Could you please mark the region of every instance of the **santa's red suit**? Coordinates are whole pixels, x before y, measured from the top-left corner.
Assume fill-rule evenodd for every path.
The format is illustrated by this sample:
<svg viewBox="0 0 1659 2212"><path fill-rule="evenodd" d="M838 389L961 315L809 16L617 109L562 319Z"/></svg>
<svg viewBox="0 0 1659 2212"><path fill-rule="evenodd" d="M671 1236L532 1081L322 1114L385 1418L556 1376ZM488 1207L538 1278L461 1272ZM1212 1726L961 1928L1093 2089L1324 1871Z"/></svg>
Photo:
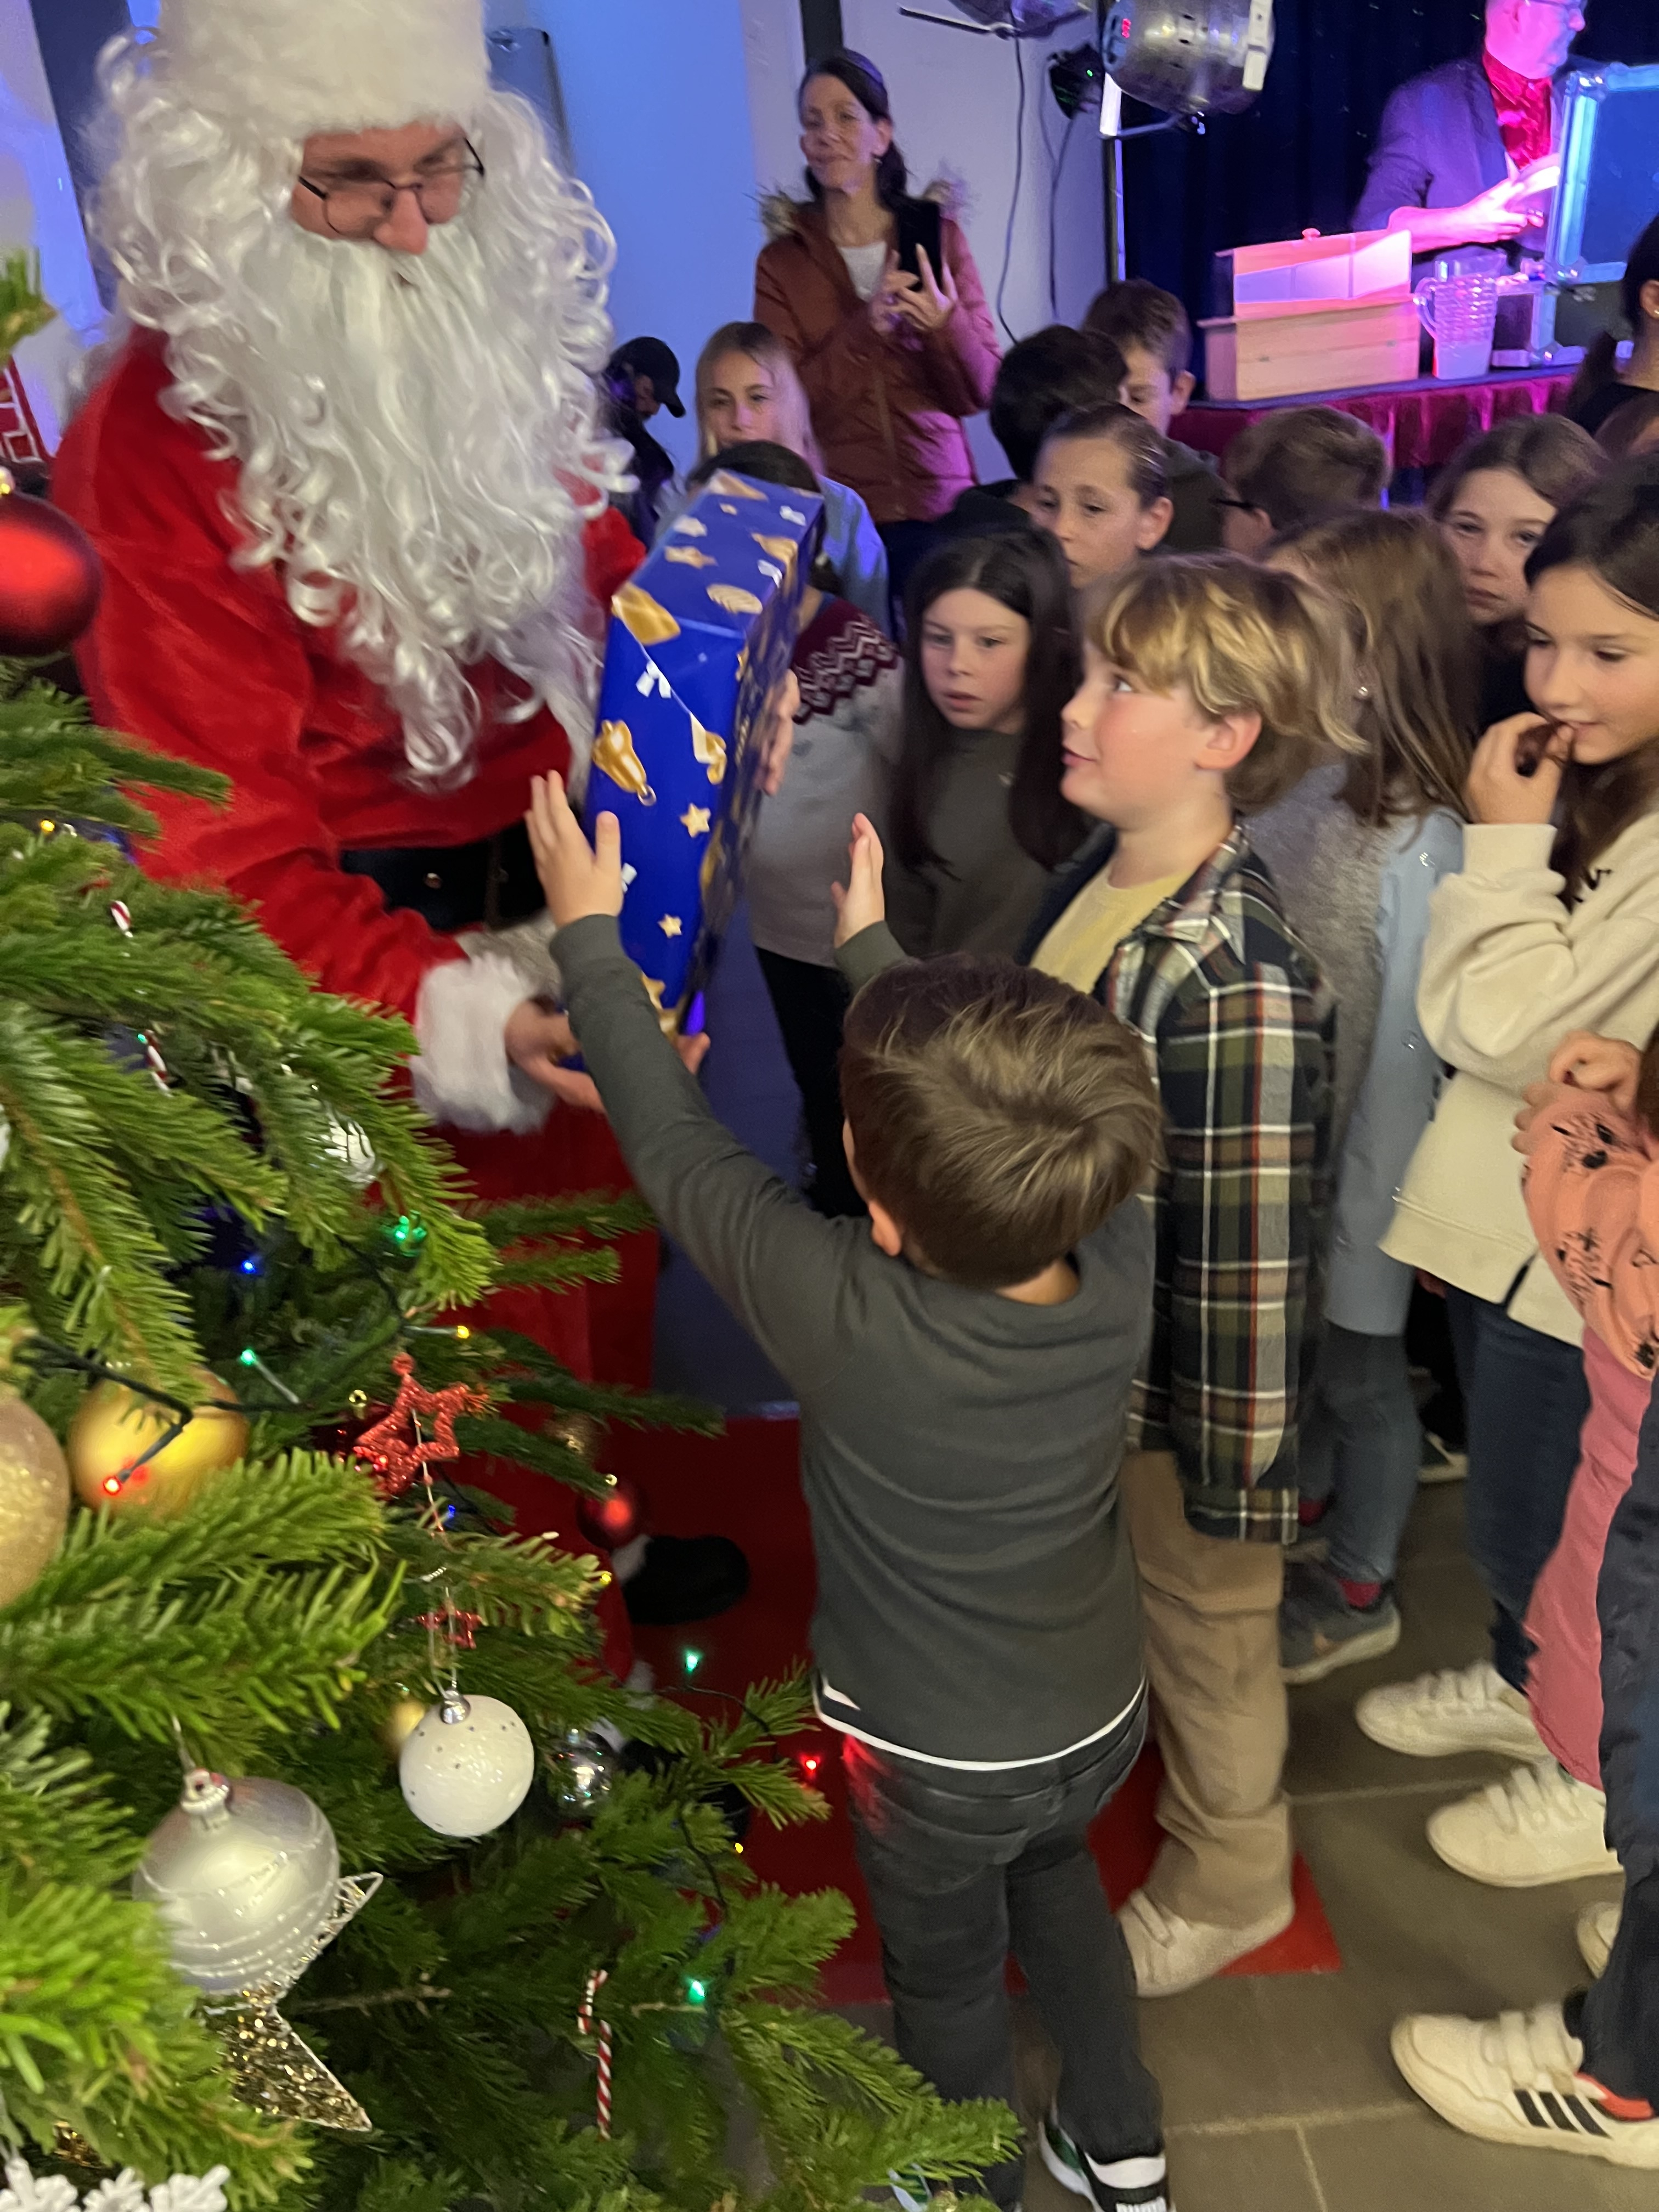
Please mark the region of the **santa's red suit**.
<svg viewBox="0 0 1659 2212"><path fill-rule="evenodd" d="M204 434L161 406L171 379L158 342L134 338L68 431L53 471L53 499L88 532L104 563L104 592L96 621L77 650L89 700L103 725L227 775L232 787L228 807L153 794L161 834L142 854L147 869L166 879L212 883L247 901L273 938L328 989L370 1000L413 1018L422 982L437 966L466 958L459 938L437 933L413 910L392 911L373 878L343 872L341 854L374 848L462 848L520 821L532 773L564 772L571 757L564 732L545 710L516 724L496 719L514 681L492 663L470 671L482 710L474 774L455 790L421 789L409 781L401 722L380 690L339 652L336 634L298 621L275 569L238 568L237 465L210 456ZM536 1127L485 1135L445 1130L483 1195L506 1196L623 1185L626 1176L600 1117L557 1106ZM578 1375L594 1372L594 1335L608 1321L604 1299L577 1291L507 1293L491 1307L497 1321L533 1334ZM609 509L586 529L588 583L603 604L641 556L627 527ZM607 1655L626 1671L626 1620L618 1605L607 1608ZM653 1265L653 1240L639 1240L627 1263L636 1297ZM606 1359L608 1370L637 1367L642 1332L635 1330L632 1357ZM608 1335L614 1353L627 1329L613 1313ZM486 1079L505 1081L498 1041ZM567 1498L560 1533L573 1534Z"/></svg>

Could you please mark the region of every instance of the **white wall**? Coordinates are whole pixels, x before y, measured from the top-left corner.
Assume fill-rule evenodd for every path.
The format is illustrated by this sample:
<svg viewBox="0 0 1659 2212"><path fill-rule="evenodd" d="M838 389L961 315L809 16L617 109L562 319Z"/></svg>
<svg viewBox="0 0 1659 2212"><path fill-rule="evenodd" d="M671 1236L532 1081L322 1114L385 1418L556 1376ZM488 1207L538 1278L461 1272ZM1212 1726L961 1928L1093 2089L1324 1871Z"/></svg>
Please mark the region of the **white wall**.
<svg viewBox="0 0 1659 2212"><path fill-rule="evenodd" d="M791 0L767 0L748 10L737 0L517 0L517 18L545 28L554 46L576 169L617 235L617 264L611 288L611 313L619 341L647 333L665 338L680 359L689 415L683 423L659 415L651 428L683 466L696 458L689 397L695 358L718 324L751 312L753 264L761 243L744 15L791 16ZM750 27L762 66L775 66L779 41L758 25ZM495 9L499 21L514 13L514 0Z"/></svg>
<svg viewBox="0 0 1659 2212"><path fill-rule="evenodd" d="M1092 38L1092 17L1085 14L1048 40L1007 41L903 18L897 0L842 0L845 44L873 61L887 81L899 142L916 189L945 172L962 180L966 191L965 228L994 315L1014 185L1017 145L1024 144L1024 171L1014 222L999 339L1004 345L1054 320L1076 323L1103 283L1104 249L1100 144L1096 118L1085 114L1072 127L1055 203L1054 304L1049 293L1050 198L1066 125L1047 84L1050 55ZM1006 465L982 417L969 427L982 476L1004 476ZM1026 80L1023 136L1016 132L1021 65ZM949 0L924 0L937 14L950 15Z"/></svg>
<svg viewBox="0 0 1659 2212"><path fill-rule="evenodd" d="M0 246L32 246L40 252L44 290L58 310L58 320L18 348L16 360L47 445L54 447L66 408L68 377L82 346L96 340L103 316L87 253L84 234L40 55L28 0L0 0Z"/></svg>

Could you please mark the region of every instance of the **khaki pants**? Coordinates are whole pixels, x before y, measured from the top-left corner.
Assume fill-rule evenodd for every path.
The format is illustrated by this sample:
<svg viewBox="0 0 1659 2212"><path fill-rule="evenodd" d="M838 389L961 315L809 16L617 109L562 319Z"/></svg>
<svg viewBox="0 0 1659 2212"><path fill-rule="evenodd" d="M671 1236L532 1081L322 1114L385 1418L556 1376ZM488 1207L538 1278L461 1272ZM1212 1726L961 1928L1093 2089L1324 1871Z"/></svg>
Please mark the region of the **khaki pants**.
<svg viewBox="0 0 1659 2212"><path fill-rule="evenodd" d="M1241 1929L1266 1920L1289 1901L1291 1858L1288 1808L1280 1788L1288 1733L1286 1693L1280 1676L1278 1614L1283 1584L1283 1553L1277 1546L1212 1538L1195 1532L1186 1520L1174 1455L1156 1451L1127 1455L1120 1480L1127 1522L1140 1576L1155 1731L1166 1770L1157 1810L1165 1839L1145 1887L1158 1905L1191 1921Z"/></svg>

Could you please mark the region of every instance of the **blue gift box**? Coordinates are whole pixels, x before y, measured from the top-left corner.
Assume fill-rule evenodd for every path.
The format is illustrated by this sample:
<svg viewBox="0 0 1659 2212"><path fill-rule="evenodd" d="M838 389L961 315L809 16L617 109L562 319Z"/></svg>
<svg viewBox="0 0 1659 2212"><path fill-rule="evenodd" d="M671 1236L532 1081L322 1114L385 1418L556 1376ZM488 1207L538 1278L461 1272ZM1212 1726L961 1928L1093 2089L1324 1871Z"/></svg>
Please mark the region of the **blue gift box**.
<svg viewBox="0 0 1659 2212"><path fill-rule="evenodd" d="M624 950L639 966L667 1028L676 1027L702 987L712 951L737 902L743 856L759 804L763 706L791 662L802 597L821 535L822 501L817 496L720 471L714 475L631 580L613 597L586 807L588 830L602 811L619 817L626 891L620 927Z"/></svg>

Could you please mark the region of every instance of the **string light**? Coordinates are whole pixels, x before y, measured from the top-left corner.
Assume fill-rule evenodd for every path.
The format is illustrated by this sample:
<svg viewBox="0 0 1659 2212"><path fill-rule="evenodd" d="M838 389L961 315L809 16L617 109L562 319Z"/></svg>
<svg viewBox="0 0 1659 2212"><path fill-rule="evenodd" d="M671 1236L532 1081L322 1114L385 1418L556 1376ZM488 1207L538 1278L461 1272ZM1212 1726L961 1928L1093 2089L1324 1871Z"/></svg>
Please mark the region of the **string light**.
<svg viewBox="0 0 1659 2212"><path fill-rule="evenodd" d="M702 1662L704 1654L696 1649L689 1647L683 1653L683 1668L687 1676L695 1674Z"/></svg>
<svg viewBox="0 0 1659 2212"><path fill-rule="evenodd" d="M298 1407L301 1402L298 1395L270 1370L254 1348L249 1345L239 1354L239 1364L257 1372L290 1404Z"/></svg>
<svg viewBox="0 0 1659 2212"><path fill-rule="evenodd" d="M260 1263L257 1257L250 1256L240 1262L240 1272L246 1275L256 1276L262 1272Z"/></svg>
<svg viewBox="0 0 1659 2212"><path fill-rule="evenodd" d="M799 1763L804 1775L809 1779L816 1776L822 1765L822 1759L819 1754L810 1753L800 1755Z"/></svg>
<svg viewBox="0 0 1659 2212"><path fill-rule="evenodd" d="M688 1996L694 2006L702 2006L707 2000L707 1986L701 1979L689 1978L686 1985Z"/></svg>

